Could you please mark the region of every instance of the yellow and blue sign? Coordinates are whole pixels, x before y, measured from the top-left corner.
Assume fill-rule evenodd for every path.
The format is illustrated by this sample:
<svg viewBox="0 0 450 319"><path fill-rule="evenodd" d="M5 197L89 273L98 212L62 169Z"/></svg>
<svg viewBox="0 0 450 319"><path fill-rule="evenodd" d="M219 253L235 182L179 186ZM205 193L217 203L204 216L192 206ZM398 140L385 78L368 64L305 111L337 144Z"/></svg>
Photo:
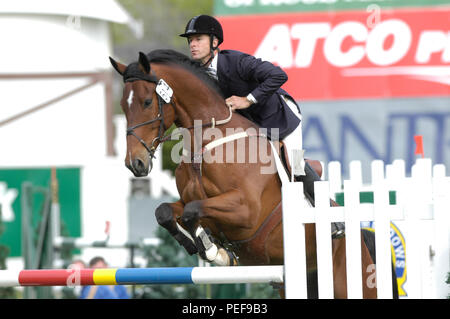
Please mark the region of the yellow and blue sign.
<svg viewBox="0 0 450 319"><path fill-rule="evenodd" d="M392 260L394 267L397 279L398 290L399 296L407 296L407 293L403 287L405 283L407 278L406 253L406 245L404 237L399 228L395 224L391 222L390 225L390 233ZM374 222L370 222L367 227L363 227L373 232L375 231L373 226Z"/></svg>

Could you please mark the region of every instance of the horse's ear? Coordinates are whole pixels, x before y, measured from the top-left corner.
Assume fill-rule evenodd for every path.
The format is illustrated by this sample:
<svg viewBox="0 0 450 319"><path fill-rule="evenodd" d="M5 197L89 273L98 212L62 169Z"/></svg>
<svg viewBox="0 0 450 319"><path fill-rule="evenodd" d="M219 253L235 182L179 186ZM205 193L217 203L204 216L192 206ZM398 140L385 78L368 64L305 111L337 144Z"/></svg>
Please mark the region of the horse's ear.
<svg viewBox="0 0 450 319"><path fill-rule="evenodd" d="M111 63L114 68L119 74L123 75L126 69L126 65L120 63L115 61L112 57L109 57L109 59Z"/></svg>
<svg viewBox="0 0 450 319"><path fill-rule="evenodd" d="M139 52L139 64L144 72L147 74L149 74L151 69L150 64L147 57L143 52Z"/></svg>

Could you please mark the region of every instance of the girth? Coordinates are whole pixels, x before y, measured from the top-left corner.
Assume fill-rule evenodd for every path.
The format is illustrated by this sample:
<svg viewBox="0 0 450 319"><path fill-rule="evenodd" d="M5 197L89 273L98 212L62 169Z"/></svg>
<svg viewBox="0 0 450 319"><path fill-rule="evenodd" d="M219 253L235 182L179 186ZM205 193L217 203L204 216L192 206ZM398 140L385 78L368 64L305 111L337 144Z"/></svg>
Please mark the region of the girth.
<svg viewBox="0 0 450 319"><path fill-rule="evenodd" d="M236 241L230 241L231 246L233 247L234 253L239 257L239 262L246 264L255 263L261 265L269 264L270 260L267 251L267 239L270 234L280 223L282 219L282 205L281 201L266 218L254 235L247 239ZM248 260L244 260L245 256L253 256L248 258Z"/></svg>
<svg viewBox="0 0 450 319"><path fill-rule="evenodd" d="M257 264L269 264L269 258L266 249L267 238L272 231L282 220L282 205L281 201L267 217L255 233L248 239L236 241L229 241L228 239L224 238L227 243L233 251L239 258L240 262L245 262L244 257L246 254L241 252L248 252L249 256L254 256L250 259L253 264L256 260ZM202 168L203 154L222 144L242 138L249 137L261 137L268 138L264 135L260 134L250 134L247 132L240 132L211 142L205 146L198 152L193 153L191 156L191 167L199 183L203 196L207 197L202 180ZM225 237L223 233L221 234Z"/></svg>

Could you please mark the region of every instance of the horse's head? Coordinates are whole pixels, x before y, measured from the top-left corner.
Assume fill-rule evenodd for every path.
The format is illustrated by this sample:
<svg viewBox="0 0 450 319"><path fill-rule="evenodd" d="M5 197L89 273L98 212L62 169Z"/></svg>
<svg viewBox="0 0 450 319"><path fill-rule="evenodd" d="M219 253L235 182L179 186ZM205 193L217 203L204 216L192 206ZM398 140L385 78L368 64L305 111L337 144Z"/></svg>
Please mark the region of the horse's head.
<svg viewBox="0 0 450 319"><path fill-rule="evenodd" d="M171 102L171 89L162 84L158 79L151 71L151 67L147 57L144 53L140 52L138 62L131 63L127 66L116 61L110 57L110 61L115 70L122 75L125 83L123 91L123 95L120 103L127 120L127 148L125 164L133 173L137 177L147 176L152 168L152 159L156 150L165 131L173 122L173 113L168 114L164 114L165 106Z"/></svg>

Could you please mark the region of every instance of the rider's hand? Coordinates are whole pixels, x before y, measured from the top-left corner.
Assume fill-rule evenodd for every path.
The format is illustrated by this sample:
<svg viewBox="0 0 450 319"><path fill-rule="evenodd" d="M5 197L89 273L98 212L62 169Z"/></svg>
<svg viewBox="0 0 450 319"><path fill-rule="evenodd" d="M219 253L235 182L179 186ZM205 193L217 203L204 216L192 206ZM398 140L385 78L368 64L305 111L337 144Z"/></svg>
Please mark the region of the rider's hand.
<svg viewBox="0 0 450 319"><path fill-rule="evenodd" d="M232 110L243 109L247 108L254 103L252 103L252 102L245 97L231 96L225 100L227 106L231 107Z"/></svg>

